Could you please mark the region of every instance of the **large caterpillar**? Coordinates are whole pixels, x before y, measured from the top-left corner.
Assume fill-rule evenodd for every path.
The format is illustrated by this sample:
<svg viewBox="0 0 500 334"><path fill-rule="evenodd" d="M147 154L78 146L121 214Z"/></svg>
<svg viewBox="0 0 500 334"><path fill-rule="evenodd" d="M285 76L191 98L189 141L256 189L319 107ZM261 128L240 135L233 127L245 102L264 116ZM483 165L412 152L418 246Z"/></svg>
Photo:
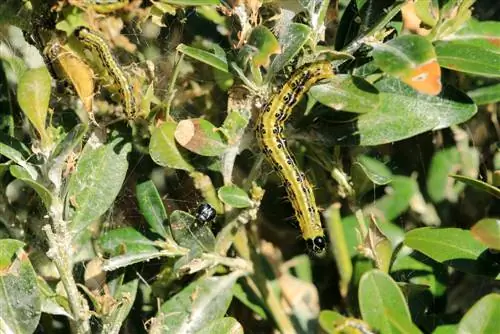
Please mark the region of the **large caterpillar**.
<svg viewBox="0 0 500 334"><path fill-rule="evenodd" d="M129 80L116 61L113 56L106 41L98 34L85 27L81 26L75 30L74 35L81 43L95 52L99 58L102 65L116 84L123 103L125 112L128 118L131 119L135 118L136 114L136 106L132 89L129 83Z"/></svg>
<svg viewBox="0 0 500 334"><path fill-rule="evenodd" d="M285 139L282 134L285 122L290 115L293 108L301 99L311 86L320 80L329 78L333 76L333 69L330 63L325 60L301 66L284 85L279 93L273 96L264 108L264 112L260 115L257 126L257 135L262 151L273 165L283 181L290 201L292 205L304 239L309 250L315 253L320 253L326 248L326 242L320 219L319 211L317 207L313 191L304 173L299 170L293 157L287 148Z"/></svg>

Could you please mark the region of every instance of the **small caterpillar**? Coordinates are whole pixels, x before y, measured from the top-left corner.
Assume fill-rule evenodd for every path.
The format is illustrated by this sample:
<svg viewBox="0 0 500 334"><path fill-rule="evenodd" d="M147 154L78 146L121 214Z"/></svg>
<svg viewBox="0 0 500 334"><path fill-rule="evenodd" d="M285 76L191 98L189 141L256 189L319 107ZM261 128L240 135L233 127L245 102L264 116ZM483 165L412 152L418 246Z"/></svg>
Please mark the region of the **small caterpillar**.
<svg viewBox="0 0 500 334"><path fill-rule="evenodd" d="M257 137L263 152L275 168L282 180L293 208L308 249L315 253L320 253L327 247L314 194L309 182L304 173L299 170L293 157L287 148L285 139L282 134L285 122L290 115L293 108L301 99L311 86L320 80L329 78L333 76L333 69L330 63L325 60L301 66L284 85L279 93L273 96L264 108L264 112L260 115L257 125Z"/></svg>
<svg viewBox="0 0 500 334"><path fill-rule="evenodd" d="M124 106L125 112L128 118L131 119L135 118L136 114L136 106L132 89L129 83L129 80L116 61L113 56L106 41L98 34L85 27L81 26L75 30L74 35L81 43L95 52L99 58L102 65L116 84Z"/></svg>

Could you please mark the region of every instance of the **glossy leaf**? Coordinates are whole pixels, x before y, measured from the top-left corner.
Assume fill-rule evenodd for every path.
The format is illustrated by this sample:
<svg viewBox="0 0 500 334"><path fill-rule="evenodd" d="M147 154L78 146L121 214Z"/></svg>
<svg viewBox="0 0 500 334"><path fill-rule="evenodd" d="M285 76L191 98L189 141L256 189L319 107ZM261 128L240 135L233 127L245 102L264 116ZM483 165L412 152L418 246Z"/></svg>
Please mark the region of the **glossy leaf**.
<svg viewBox="0 0 500 334"><path fill-rule="evenodd" d="M5 333L33 333L38 325L41 314L41 302L40 293L37 286L37 275L31 264L27 254L23 249L24 244L18 240L8 239L2 239L0 242L0 307L1 331Z"/></svg>
<svg viewBox="0 0 500 334"><path fill-rule="evenodd" d="M225 57L221 57L215 53L211 53L204 50L188 46L184 44L179 44L176 49L176 50L217 69L226 73L229 73L227 60Z"/></svg>
<svg viewBox="0 0 500 334"><path fill-rule="evenodd" d="M48 144L49 136L46 130L46 120L48 109L51 90L51 79L50 75L45 67L34 69L32 69L25 72L20 79L17 89L17 96L19 104L24 113L40 135L43 143Z"/></svg>
<svg viewBox="0 0 500 334"><path fill-rule="evenodd" d="M310 89L310 95L323 104L337 110L358 113L366 113L376 110L380 104L380 98L378 90L370 83L362 78L348 75L337 74L325 83L315 86Z"/></svg>
<svg viewBox="0 0 500 334"><path fill-rule="evenodd" d="M462 318L458 326L457 334L466 334L470 333L481 334L494 333L498 332L499 326L500 304L500 295L496 293L492 293L485 296L473 305Z"/></svg>
<svg viewBox="0 0 500 334"><path fill-rule="evenodd" d="M357 195L360 196L365 192L370 190L379 185L384 185L390 183L392 179L392 174L389 168L383 163L371 157L363 155L359 155L356 159L351 168L351 178Z"/></svg>
<svg viewBox="0 0 500 334"><path fill-rule="evenodd" d="M238 187L234 185L224 186L218 189L218 195L219 198L222 202L235 208L246 208L251 206L252 202L248 195L245 191Z"/></svg>
<svg viewBox="0 0 500 334"><path fill-rule="evenodd" d="M73 209L73 213L71 219L71 228L74 234L79 233L95 220L105 213L113 203L124 181L128 167L127 155L131 149L131 144L122 144L122 139L119 138L109 143L100 146L88 141L78 162L76 170L71 177L68 188L68 198Z"/></svg>
<svg viewBox="0 0 500 334"><path fill-rule="evenodd" d="M344 316L334 311L328 310L323 310L322 312L321 310L318 320L319 324L324 331L330 334L332 334L336 333L335 328L335 324L339 322L344 320L345 318Z"/></svg>
<svg viewBox="0 0 500 334"><path fill-rule="evenodd" d="M153 182L151 180L138 184L136 187L137 198L140 211L148 223L152 231L156 232L164 238L172 238L171 233L169 228L164 226L168 222L168 217L164 206L160 196Z"/></svg>
<svg viewBox="0 0 500 334"><path fill-rule="evenodd" d="M415 35L403 35L383 44L373 44L373 55L375 63L385 72L398 78L419 92L432 95L437 95L441 90L441 71L436 59L436 55L433 47L430 41L421 36Z"/></svg>
<svg viewBox="0 0 500 334"><path fill-rule="evenodd" d="M212 124L208 121L200 118L198 119L188 119L180 121L176 128L174 135L176 140L180 145L197 154L205 156L217 156L221 154L226 150L227 146L221 132Z"/></svg>
<svg viewBox="0 0 500 334"><path fill-rule="evenodd" d="M149 148L149 150L152 160L156 163L161 166L189 171L193 171L194 167L184 158L179 150L175 141L174 133L178 124L171 122L166 122L154 130L151 137Z"/></svg>
<svg viewBox="0 0 500 334"><path fill-rule="evenodd" d="M224 318L218 319L210 323L204 328L196 332L198 334L243 334L244 332L242 325L234 318L230 317L226 317Z"/></svg>
<svg viewBox="0 0 500 334"><path fill-rule="evenodd" d="M481 87L467 92L468 96L472 98L473 100L478 106L487 104L496 103L500 101L500 84L495 84L489 86Z"/></svg>
<svg viewBox="0 0 500 334"><path fill-rule="evenodd" d="M316 130L305 137L304 140L313 140L319 143L329 145L333 144L340 145L364 145L368 146L388 143L405 139L427 131L436 130L444 128L467 121L476 113L477 108L470 98L463 93L456 90L450 86L445 86L443 90L439 96L432 96L418 93L410 87L396 79L386 78L374 84L380 93L381 104L379 108L371 112L362 114L354 122L338 125L320 124Z"/></svg>
<svg viewBox="0 0 500 334"><path fill-rule="evenodd" d="M458 31L442 40L435 42L436 51L438 58L439 64L444 67L457 71L490 77L500 77L500 22L479 22L475 20L468 20L466 24Z"/></svg>
<svg viewBox="0 0 500 334"><path fill-rule="evenodd" d="M453 178L473 187L474 187L482 191L484 191L496 197L496 198L500 198L500 189L485 182L472 178L461 175L451 175L449 176Z"/></svg>
<svg viewBox="0 0 500 334"><path fill-rule="evenodd" d="M492 276L497 276L499 271L499 265L493 260L488 260L488 252L487 247L475 239L469 231L456 228L429 228L425 227L412 230L406 234L404 244L424 254L437 261L456 268L462 271L477 274Z"/></svg>
<svg viewBox="0 0 500 334"><path fill-rule="evenodd" d="M121 255L126 253L130 254L148 252L153 252L157 250L154 242L148 239L138 231L131 227L125 227L108 231L101 236L99 240L99 243L103 250L113 256Z"/></svg>
<svg viewBox="0 0 500 334"><path fill-rule="evenodd" d="M400 254L395 260L391 267L391 275L398 281L405 281L417 285L422 285L428 287L433 296L441 296L446 292L447 274L447 269L444 265L433 260L417 252L411 252L406 255Z"/></svg>
<svg viewBox="0 0 500 334"><path fill-rule="evenodd" d="M409 310L402 292L389 275L377 270L371 270L363 275L360 282L359 291L359 301L360 309L363 319L367 322L375 329L383 333L420 333L420 331L412 322Z"/></svg>
<svg viewBox="0 0 500 334"><path fill-rule="evenodd" d="M241 274L236 271L228 275L204 278L195 281L189 285L162 305L156 318L159 322L163 333L194 333L206 327L210 322L223 317L226 313L232 298L232 287Z"/></svg>
<svg viewBox="0 0 500 334"><path fill-rule="evenodd" d="M474 237L489 248L494 250L500 251L500 219L488 218L484 218L479 221L471 228L471 232Z"/></svg>

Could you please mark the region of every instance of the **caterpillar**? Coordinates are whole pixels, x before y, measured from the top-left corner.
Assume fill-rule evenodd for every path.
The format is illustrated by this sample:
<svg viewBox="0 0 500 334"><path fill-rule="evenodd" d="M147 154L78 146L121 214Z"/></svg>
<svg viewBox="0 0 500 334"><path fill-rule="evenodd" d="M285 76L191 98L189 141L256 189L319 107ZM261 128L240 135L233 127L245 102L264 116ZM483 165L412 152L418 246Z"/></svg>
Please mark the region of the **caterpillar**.
<svg viewBox="0 0 500 334"><path fill-rule="evenodd" d="M293 108L301 99L311 86L320 80L329 78L333 76L333 69L330 63L326 61L319 61L301 66L283 86L279 93L271 97L257 121L257 138L264 154L272 164L282 180L289 199L294 209L296 218L298 222L308 250L320 254L326 247L326 242L320 219L319 211L316 205L315 197L311 186L304 173L299 170L293 156L287 149L286 140L283 135L284 123L290 115Z"/></svg>
<svg viewBox="0 0 500 334"><path fill-rule="evenodd" d="M132 89L127 76L122 70L113 56L108 45L104 39L98 34L85 27L81 26L76 29L74 33L75 37L85 46L94 51L97 55L102 65L116 84L124 106L125 113L130 120L136 117L136 106Z"/></svg>

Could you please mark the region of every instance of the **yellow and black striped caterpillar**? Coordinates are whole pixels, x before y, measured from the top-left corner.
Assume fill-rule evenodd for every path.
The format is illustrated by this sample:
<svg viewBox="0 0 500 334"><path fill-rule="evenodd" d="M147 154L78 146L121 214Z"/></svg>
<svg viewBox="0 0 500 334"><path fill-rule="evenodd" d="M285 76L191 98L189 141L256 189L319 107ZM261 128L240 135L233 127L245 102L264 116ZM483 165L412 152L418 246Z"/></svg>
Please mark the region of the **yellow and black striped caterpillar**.
<svg viewBox="0 0 500 334"><path fill-rule="evenodd" d="M96 53L102 65L108 73L108 75L112 78L118 89L127 118L132 119L137 115L135 102L132 88L126 75L122 70L114 58L106 41L98 34L85 27L81 26L75 30L74 35L83 45L89 48Z"/></svg>
<svg viewBox="0 0 500 334"><path fill-rule="evenodd" d="M311 86L319 81L333 76L333 69L330 63L325 60L301 66L284 85L278 94L274 95L267 104L260 115L257 125L257 135L262 151L273 165L280 176L286 189L290 201L292 205L304 239L309 250L315 253L320 253L326 248L326 242L314 194L310 184L304 173L299 170L293 157L287 148L285 139L282 134L285 122L290 115L293 108L301 99Z"/></svg>

